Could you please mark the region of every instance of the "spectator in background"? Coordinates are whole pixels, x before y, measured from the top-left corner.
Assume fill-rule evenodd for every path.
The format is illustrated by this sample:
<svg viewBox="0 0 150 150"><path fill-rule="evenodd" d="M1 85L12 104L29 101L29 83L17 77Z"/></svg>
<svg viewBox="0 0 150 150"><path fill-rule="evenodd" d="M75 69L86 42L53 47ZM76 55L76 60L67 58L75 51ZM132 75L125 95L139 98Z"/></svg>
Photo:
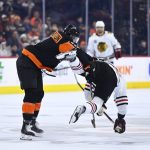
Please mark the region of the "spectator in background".
<svg viewBox="0 0 150 150"><path fill-rule="evenodd" d="M39 32L37 28L33 26L32 29L28 34L29 39L31 43L29 44L37 44L35 43L39 42L40 33Z"/></svg>
<svg viewBox="0 0 150 150"><path fill-rule="evenodd" d="M4 32L6 36L6 40L8 36L9 37L11 35L12 31L10 30L14 29L15 31L15 28L11 22L11 20L6 14L2 14L1 16L2 26L2 32Z"/></svg>
<svg viewBox="0 0 150 150"><path fill-rule="evenodd" d="M35 6L35 2L34 4L33 0L24 0L22 4L22 5L26 10L28 14L29 18L31 15L32 10Z"/></svg>
<svg viewBox="0 0 150 150"><path fill-rule="evenodd" d="M48 26L49 31L52 25L52 21L50 17L47 17L46 19L46 23Z"/></svg>
<svg viewBox="0 0 150 150"><path fill-rule="evenodd" d="M22 45L17 31L13 31L12 34L12 35L9 39L8 37L7 45L12 47L12 46L16 45L17 49L20 50L22 49Z"/></svg>
<svg viewBox="0 0 150 150"><path fill-rule="evenodd" d="M22 54L21 53L20 49L18 49L17 45L13 44L11 47L11 56L14 57L20 57L18 56Z"/></svg>
<svg viewBox="0 0 150 150"><path fill-rule="evenodd" d="M51 32L58 31L58 29L59 29L57 24L52 24L51 28Z"/></svg>
<svg viewBox="0 0 150 150"><path fill-rule="evenodd" d="M13 12L18 15L20 15L21 18L23 18L28 15L28 13L26 9L24 9L26 8L22 6L24 5L22 5L24 0L17 0L13 1L13 5L12 3L13 8Z"/></svg>
<svg viewBox="0 0 150 150"><path fill-rule="evenodd" d="M42 31L42 22L40 18L36 19L35 19L34 23L33 28L36 28L39 34L40 35Z"/></svg>
<svg viewBox="0 0 150 150"><path fill-rule="evenodd" d="M23 25L25 29L25 33L27 33L31 31L32 30L32 26L31 26L29 17L26 17L23 22Z"/></svg>
<svg viewBox="0 0 150 150"><path fill-rule="evenodd" d="M25 33L26 30L24 26L20 17L21 16L15 15L14 18L14 25L16 28L19 34Z"/></svg>
<svg viewBox="0 0 150 150"><path fill-rule="evenodd" d="M141 40L137 48L136 54L143 55L147 55L147 42L145 40Z"/></svg>
<svg viewBox="0 0 150 150"><path fill-rule="evenodd" d="M36 21L36 20L40 20L39 22L43 22L41 20L39 11L37 11L37 10L33 12L33 17L32 17L30 22L32 26L34 26Z"/></svg>
<svg viewBox="0 0 150 150"><path fill-rule="evenodd" d="M30 42L27 34L25 33L21 35L20 38L22 45L22 47L25 47L30 44Z"/></svg>
<svg viewBox="0 0 150 150"><path fill-rule="evenodd" d="M6 40L3 36L2 32L0 32L0 56L11 56L10 48L6 46Z"/></svg>
<svg viewBox="0 0 150 150"><path fill-rule="evenodd" d="M2 14L8 14L6 15L13 13L14 10L13 5L13 0L4 0L6 1L2 1L4 2L2 6L3 7L2 10Z"/></svg>

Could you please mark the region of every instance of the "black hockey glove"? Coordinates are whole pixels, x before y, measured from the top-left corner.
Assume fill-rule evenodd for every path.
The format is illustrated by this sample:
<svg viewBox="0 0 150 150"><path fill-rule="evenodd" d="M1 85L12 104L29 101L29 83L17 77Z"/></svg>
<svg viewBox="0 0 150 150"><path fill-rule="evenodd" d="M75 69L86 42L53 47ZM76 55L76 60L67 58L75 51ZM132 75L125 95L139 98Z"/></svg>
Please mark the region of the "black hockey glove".
<svg viewBox="0 0 150 150"><path fill-rule="evenodd" d="M89 66L89 67L86 68L85 73L85 77L88 83L90 83L94 82L95 84L95 63L92 62Z"/></svg>
<svg viewBox="0 0 150 150"><path fill-rule="evenodd" d="M119 114L118 113L118 118L115 120L114 129L115 132L120 134L125 132L126 128L126 123L124 119L123 120L124 116Z"/></svg>

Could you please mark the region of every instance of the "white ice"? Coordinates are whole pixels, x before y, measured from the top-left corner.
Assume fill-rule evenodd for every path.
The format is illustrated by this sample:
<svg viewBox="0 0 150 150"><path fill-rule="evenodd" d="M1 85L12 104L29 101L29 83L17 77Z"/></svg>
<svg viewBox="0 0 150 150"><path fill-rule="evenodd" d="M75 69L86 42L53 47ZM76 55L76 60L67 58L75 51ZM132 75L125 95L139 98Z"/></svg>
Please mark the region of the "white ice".
<svg viewBox="0 0 150 150"><path fill-rule="evenodd" d="M41 111L38 120L41 126L41 128L45 130L45 134L40 138L36 138L32 141L20 141L20 130L22 123L21 107L22 103L23 95L0 95L0 150L61 150L114 150L150 150L150 89L141 89L137 90L128 90L129 103L128 108L128 113L126 117L127 127L126 133L122 134L121 135L113 132L113 126L111 122L104 116L100 117L96 117L96 121L97 127L95 130L90 123L91 115L86 115L81 117L77 123L69 125L68 123L71 115L75 109L76 105L84 103L84 97L82 92L62 93L51 93L45 94L42 105ZM115 121L117 110L113 101L112 96L107 104L108 109L107 112Z"/></svg>

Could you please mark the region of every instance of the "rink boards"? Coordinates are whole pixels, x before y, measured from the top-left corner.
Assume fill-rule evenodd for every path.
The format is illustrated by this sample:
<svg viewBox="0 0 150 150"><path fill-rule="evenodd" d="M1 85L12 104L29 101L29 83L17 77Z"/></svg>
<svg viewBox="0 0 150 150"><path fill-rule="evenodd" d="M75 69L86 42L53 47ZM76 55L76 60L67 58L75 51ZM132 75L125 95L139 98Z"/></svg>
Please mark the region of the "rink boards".
<svg viewBox="0 0 150 150"><path fill-rule="evenodd" d="M127 82L127 88L150 88L150 57L124 57L115 62L115 64L120 72L122 73L125 78ZM73 73L70 68L69 69L69 64L66 62L62 62L64 63L60 64L60 68L68 67L67 69L64 69L60 71L55 72L51 73L58 76L56 77L44 76L44 86L45 92L58 92L63 91L61 92L68 91L77 91L81 90L76 83L76 81ZM17 76L16 65L16 58L0 58L0 94L22 93L22 90L20 90L19 85L19 81ZM85 83L86 82L84 78L80 76L77 76L78 79L80 83L81 83L83 87Z"/></svg>

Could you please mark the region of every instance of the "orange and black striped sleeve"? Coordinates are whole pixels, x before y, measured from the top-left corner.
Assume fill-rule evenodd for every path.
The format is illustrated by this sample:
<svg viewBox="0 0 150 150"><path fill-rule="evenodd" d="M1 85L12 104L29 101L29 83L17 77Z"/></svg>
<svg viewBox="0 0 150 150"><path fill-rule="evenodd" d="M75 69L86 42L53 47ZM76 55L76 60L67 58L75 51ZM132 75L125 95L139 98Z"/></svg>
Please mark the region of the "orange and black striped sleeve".
<svg viewBox="0 0 150 150"><path fill-rule="evenodd" d="M68 42L63 43L59 45L59 52L63 53L68 52L74 49L75 49L75 47L72 43L68 41Z"/></svg>

